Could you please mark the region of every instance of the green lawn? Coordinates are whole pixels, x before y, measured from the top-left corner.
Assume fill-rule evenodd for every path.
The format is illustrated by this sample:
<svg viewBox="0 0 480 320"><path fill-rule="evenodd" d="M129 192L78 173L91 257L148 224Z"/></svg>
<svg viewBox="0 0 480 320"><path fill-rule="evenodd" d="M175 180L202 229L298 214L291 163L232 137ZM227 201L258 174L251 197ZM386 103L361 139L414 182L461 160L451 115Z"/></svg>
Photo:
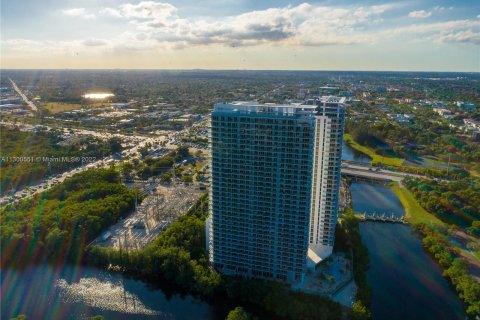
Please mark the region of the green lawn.
<svg viewBox="0 0 480 320"><path fill-rule="evenodd" d="M345 134L344 137L345 142L352 148L365 154L372 158L372 164L384 164L394 166L401 166L404 160L404 159L400 158L388 157L379 155L375 153L374 149L369 147L360 145L352 138L350 134Z"/></svg>
<svg viewBox="0 0 480 320"><path fill-rule="evenodd" d="M415 224L422 223L439 228L446 228L446 224L420 206L413 196L410 191L403 187L395 183L390 187L397 195L404 208L405 208L406 218L410 223Z"/></svg>
<svg viewBox="0 0 480 320"><path fill-rule="evenodd" d="M62 112L74 110L93 108L107 107L110 104L102 103L92 103L85 105L74 103L51 102L50 102L46 102L48 103L45 103L44 108L48 110L52 113L60 113Z"/></svg>

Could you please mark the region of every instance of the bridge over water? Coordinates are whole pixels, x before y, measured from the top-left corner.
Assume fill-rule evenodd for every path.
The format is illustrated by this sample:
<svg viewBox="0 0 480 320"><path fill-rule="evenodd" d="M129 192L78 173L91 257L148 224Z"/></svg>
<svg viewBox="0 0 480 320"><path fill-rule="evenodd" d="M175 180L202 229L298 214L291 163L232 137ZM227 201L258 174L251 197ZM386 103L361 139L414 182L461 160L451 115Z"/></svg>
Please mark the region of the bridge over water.
<svg viewBox="0 0 480 320"><path fill-rule="evenodd" d="M361 181L377 183L384 184L390 182L400 182L403 178L403 176L399 176L395 174L387 172L383 170L379 171L376 171L372 168L342 167L341 172L342 176L350 178L356 181Z"/></svg>
<svg viewBox="0 0 480 320"><path fill-rule="evenodd" d="M400 217L396 216L393 214L389 215L385 213L381 214L377 213L365 213L363 214L356 214L357 217L364 221L378 221L382 222L401 223L407 223L404 216L400 216Z"/></svg>

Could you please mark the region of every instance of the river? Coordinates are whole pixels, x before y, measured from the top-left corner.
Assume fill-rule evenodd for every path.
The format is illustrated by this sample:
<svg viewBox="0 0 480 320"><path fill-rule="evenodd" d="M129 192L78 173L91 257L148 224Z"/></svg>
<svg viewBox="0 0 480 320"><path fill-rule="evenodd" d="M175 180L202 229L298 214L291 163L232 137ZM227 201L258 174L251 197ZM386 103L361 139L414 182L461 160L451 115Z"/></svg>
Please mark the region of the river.
<svg viewBox="0 0 480 320"><path fill-rule="evenodd" d="M370 163L372 159L365 154L356 150L352 148L344 142L343 141L342 150L342 160L354 161L357 162L366 163Z"/></svg>
<svg viewBox="0 0 480 320"><path fill-rule="evenodd" d="M371 308L373 319L387 319L391 320L400 319L447 320L464 319L465 313L462 304L453 289L442 275L441 269L435 262L423 249L421 241L407 225L377 222L367 222L359 224L362 240L369 250L370 266L366 276L372 289L372 303ZM396 214L396 216L404 214L404 209L395 194L389 189L384 186L353 182L351 188L353 209L357 212Z"/></svg>
<svg viewBox="0 0 480 320"><path fill-rule="evenodd" d="M122 275L108 272L92 267L65 265L61 267L55 267L44 264L37 266L30 266L22 270L8 269L1 270L1 319L9 319L20 314L25 314L28 319L89 319L95 315L103 315L105 319L146 320L150 319L181 320L225 319L227 311L220 307L216 307L188 295L183 297L177 294L168 295L161 290L154 290L143 282L124 277Z"/></svg>

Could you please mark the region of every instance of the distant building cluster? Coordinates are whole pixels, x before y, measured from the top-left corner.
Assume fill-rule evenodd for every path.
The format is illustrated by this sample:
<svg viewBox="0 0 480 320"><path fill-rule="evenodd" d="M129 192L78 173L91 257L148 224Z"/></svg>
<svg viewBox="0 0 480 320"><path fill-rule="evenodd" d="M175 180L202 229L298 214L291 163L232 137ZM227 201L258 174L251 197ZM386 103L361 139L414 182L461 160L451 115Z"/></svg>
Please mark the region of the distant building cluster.
<svg viewBox="0 0 480 320"><path fill-rule="evenodd" d="M30 112L27 106L23 105L21 98L17 97L12 87L0 87L0 114L28 115Z"/></svg>
<svg viewBox="0 0 480 320"><path fill-rule="evenodd" d="M451 112L450 110L443 108L433 108L433 111L445 118L452 118L453 116L452 110Z"/></svg>
<svg viewBox="0 0 480 320"><path fill-rule="evenodd" d="M457 107L462 109L465 110L472 110L476 109L476 105L472 103L467 103L458 101L455 103Z"/></svg>

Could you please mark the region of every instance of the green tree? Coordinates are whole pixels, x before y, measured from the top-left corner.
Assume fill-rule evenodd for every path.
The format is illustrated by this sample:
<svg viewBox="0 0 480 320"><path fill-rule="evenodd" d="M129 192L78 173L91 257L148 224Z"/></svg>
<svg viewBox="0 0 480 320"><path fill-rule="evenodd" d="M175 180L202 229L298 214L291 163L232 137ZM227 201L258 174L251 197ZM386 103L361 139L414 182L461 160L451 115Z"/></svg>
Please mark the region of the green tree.
<svg viewBox="0 0 480 320"><path fill-rule="evenodd" d="M114 137L109 139L109 146L112 153L117 153L122 151L121 139L117 137Z"/></svg>
<svg viewBox="0 0 480 320"><path fill-rule="evenodd" d="M226 320L253 320L253 317L241 307L236 307L234 310L230 311L226 318Z"/></svg>
<svg viewBox="0 0 480 320"><path fill-rule="evenodd" d="M193 182L193 179L191 175L184 174L182 177L182 181L187 184L189 184Z"/></svg>
<svg viewBox="0 0 480 320"><path fill-rule="evenodd" d="M352 319L357 320L369 320L371 319L371 315L368 309L364 306L360 300L356 300L354 304L352 310Z"/></svg>
<svg viewBox="0 0 480 320"><path fill-rule="evenodd" d="M473 221L470 227L467 228L467 232L472 235L477 236L477 237L480 236L480 221L476 220L478 221Z"/></svg>
<svg viewBox="0 0 480 320"><path fill-rule="evenodd" d="M187 157L190 155L189 148L186 146L182 146L184 145L180 146L179 146L176 151L176 161L178 161Z"/></svg>

